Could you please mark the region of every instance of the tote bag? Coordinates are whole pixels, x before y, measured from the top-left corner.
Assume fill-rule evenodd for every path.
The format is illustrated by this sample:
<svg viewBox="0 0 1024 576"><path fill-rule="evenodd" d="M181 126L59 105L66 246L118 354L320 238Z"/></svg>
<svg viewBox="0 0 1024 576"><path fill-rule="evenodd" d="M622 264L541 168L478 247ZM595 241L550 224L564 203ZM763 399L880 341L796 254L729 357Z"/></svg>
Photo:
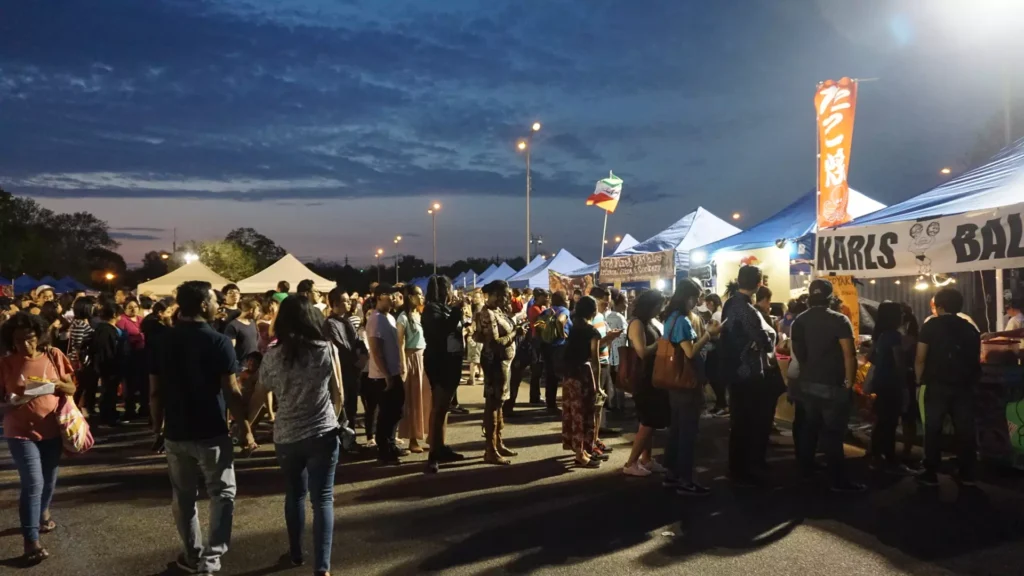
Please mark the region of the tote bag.
<svg viewBox="0 0 1024 576"><path fill-rule="evenodd" d="M90 450L95 443L88 423L74 402L69 396L61 394L56 414L61 435L62 444L65 451L72 454L80 454ZM58 363L56 356L57 350L52 348L47 353L48 360L57 374L59 374Z"/></svg>
<svg viewBox="0 0 1024 576"><path fill-rule="evenodd" d="M673 344L668 337L663 337L658 341L654 361L652 384L654 388L670 390L686 390L698 388L696 375L691 361L687 361L685 353L677 344ZM666 335L671 335L673 327L668 327L665 332ZM673 323L678 321L678 316Z"/></svg>

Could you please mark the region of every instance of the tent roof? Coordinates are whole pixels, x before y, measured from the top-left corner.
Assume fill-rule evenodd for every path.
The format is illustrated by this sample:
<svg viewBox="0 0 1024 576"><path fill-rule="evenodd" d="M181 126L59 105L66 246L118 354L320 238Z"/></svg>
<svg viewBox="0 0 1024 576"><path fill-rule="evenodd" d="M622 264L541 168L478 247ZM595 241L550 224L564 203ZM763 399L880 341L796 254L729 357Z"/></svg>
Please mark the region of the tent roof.
<svg viewBox="0 0 1024 576"><path fill-rule="evenodd" d="M474 286L474 282L479 280L479 276L472 270L468 270L457 276L452 282L454 287L459 288L470 288Z"/></svg>
<svg viewBox="0 0 1024 576"><path fill-rule="evenodd" d="M272 290L276 290L278 283L283 280L288 282L294 288L300 282L308 279L313 281L315 287L318 291L325 292L335 288L337 284L314 273L304 264L291 254L287 254L279 260L265 269L237 283L241 292L247 294L259 294Z"/></svg>
<svg viewBox="0 0 1024 576"><path fill-rule="evenodd" d="M675 260L677 269L685 269L689 267L689 250L739 233L740 229L719 218L702 207L698 207L656 235L616 255L631 255L657 252L672 249L676 250Z"/></svg>
<svg viewBox="0 0 1024 576"><path fill-rule="evenodd" d="M36 288L39 284L37 280L30 276L26 275L22 275L14 280L13 283L15 293L19 295L25 293L30 292Z"/></svg>
<svg viewBox="0 0 1024 576"><path fill-rule="evenodd" d="M478 285L483 285L495 280L506 280L518 273L506 262L502 262L499 266L489 273L482 275L478 278Z"/></svg>
<svg viewBox="0 0 1024 576"><path fill-rule="evenodd" d="M489 266L482 272L478 276L478 284L480 279L485 277L489 274L493 273L498 267L497 265L493 263Z"/></svg>
<svg viewBox="0 0 1024 576"><path fill-rule="evenodd" d="M569 274L585 265L585 264L565 249L561 249L551 260L541 261L540 265L532 269L528 266L522 271L508 279L509 284L516 288L549 288L549 282L548 270L550 270L563 274ZM530 264L533 266L536 260Z"/></svg>
<svg viewBox="0 0 1024 576"><path fill-rule="evenodd" d="M150 292L157 295L169 295L181 284L187 281L205 281L210 283L216 290L229 283L229 281L213 271L199 261L196 260L158 278L139 284L136 291L140 294Z"/></svg>
<svg viewBox="0 0 1024 576"><path fill-rule="evenodd" d="M83 284L76 279L70 276L65 276L59 280L60 283L71 291L87 291L88 287Z"/></svg>
<svg viewBox="0 0 1024 576"><path fill-rule="evenodd" d="M7 279L7 278L0 276L0 285L10 285L12 284L11 280Z"/></svg>
<svg viewBox="0 0 1024 576"><path fill-rule="evenodd" d="M1024 138L999 152L983 165L914 197L850 222L844 226L861 226L927 219L1001 207L1021 203L1024 199Z"/></svg>
<svg viewBox="0 0 1024 576"><path fill-rule="evenodd" d="M693 246L692 249L699 248L709 256L721 250L748 250L773 246L779 239L796 240L816 230L817 210L817 191L812 189L778 212L747 230L709 244ZM885 207L884 205L851 188L848 209L852 218L858 218Z"/></svg>

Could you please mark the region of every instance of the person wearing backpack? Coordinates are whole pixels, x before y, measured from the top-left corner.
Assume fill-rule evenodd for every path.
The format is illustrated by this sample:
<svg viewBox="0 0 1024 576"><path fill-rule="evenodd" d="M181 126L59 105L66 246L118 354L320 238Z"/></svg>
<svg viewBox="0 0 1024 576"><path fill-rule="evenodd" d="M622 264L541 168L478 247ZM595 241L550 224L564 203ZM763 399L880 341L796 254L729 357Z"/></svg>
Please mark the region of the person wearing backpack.
<svg viewBox="0 0 1024 576"><path fill-rule="evenodd" d="M919 334L915 362L915 376L924 396L925 448L925 472L917 478L920 484L935 487L938 483L937 473L941 460L941 440L944 417L949 414L953 421L958 452L959 478L962 485L971 486L975 485L976 444L974 406L974 391L981 374L980 356L981 340L979 331L960 316L964 302L963 294L953 288L942 288L934 298L936 316L922 326Z"/></svg>
<svg viewBox="0 0 1024 576"><path fill-rule="evenodd" d="M535 328L544 349L545 381L545 391L548 414L560 416L561 412L557 406L557 398L559 382L563 374L563 364L568 333L571 331L573 324L568 306L568 295L563 291L551 292L551 307L540 316L535 324Z"/></svg>

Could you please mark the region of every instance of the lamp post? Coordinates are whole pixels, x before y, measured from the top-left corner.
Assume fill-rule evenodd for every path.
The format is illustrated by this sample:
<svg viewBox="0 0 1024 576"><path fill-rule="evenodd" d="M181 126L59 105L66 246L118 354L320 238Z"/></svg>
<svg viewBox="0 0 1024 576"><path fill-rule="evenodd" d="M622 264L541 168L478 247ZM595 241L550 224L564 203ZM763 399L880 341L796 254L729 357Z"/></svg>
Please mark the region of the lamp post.
<svg viewBox="0 0 1024 576"><path fill-rule="evenodd" d="M542 128L540 122L534 122L531 127L531 131L525 139L519 141L517 145L517 149L525 153L526 169L526 262L530 262L531 234L530 227L531 229L530 198L532 189L530 164L531 160L531 147L533 134L537 132Z"/></svg>
<svg viewBox="0 0 1024 576"><path fill-rule="evenodd" d="M383 249L378 248L375 253L377 270L378 272L378 285L381 281L381 275L380 258L383 253Z"/></svg>
<svg viewBox="0 0 1024 576"><path fill-rule="evenodd" d="M441 208L441 204L435 202L428 211L432 218L433 255L433 274L437 275L437 245L436 222L436 215Z"/></svg>
<svg viewBox="0 0 1024 576"><path fill-rule="evenodd" d="M394 257L395 261L396 275L395 277L396 279L395 283L398 284L400 280L399 279L399 255L397 251ZM393 243L397 246L402 239L400 235L395 237Z"/></svg>

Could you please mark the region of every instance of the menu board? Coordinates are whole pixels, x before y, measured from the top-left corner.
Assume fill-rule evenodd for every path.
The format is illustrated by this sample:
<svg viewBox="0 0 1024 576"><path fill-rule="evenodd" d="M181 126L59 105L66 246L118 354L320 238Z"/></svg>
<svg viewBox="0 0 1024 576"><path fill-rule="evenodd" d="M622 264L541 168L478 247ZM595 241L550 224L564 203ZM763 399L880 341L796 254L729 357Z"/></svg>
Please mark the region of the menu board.
<svg viewBox="0 0 1024 576"><path fill-rule="evenodd" d="M665 251L625 256L618 256L602 258L600 262L599 275L599 281L603 284L609 284L646 281L659 278L670 279L675 277L675 252L671 249Z"/></svg>

